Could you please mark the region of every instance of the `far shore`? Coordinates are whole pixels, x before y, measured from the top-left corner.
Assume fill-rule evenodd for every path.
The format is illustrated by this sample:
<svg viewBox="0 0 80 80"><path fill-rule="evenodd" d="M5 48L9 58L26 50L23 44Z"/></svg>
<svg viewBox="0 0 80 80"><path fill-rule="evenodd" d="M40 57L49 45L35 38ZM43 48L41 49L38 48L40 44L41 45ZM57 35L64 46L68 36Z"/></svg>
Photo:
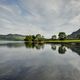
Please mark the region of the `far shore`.
<svg viewBox="0 0 80 80"><path fill-rule="evenodd" d="M51 43L80 43L80 40L45 40L47 41L43 41L48 43L50 42Z"/></svg>
<svg viewBox="0 0 80 80"><path fill-rule="evenodd" d="M31 43L44 43L42 44L47 43L80 43L80 40L55 40L47 39L49 40L37 41L26 41L24 42Z"/></svg>
<svg viewBox="0 0 80 80"><path fill-rule="evenodd" d="M21 42L34 43L80 43L80 40L67 40L69 39L65 40L57 40L59 39L54 40L50 39L45 39L47 40L37 41L18 41L16 42ZM2 40L0 42L5 42L3 41L8 42L10 41ZM11 41L9 42L15 42L13 41L15 40Z"/></svg>

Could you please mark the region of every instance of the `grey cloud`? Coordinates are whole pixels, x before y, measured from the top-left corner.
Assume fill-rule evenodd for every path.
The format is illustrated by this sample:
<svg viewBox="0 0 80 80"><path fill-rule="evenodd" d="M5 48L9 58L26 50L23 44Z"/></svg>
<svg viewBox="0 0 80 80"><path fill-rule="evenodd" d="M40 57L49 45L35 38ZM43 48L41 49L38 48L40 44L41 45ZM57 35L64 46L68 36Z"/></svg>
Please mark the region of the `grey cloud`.
<svg viewBox="0 0 80 80"><path fill-rule="evenodd" d="M12 33L29 34L35 34L40 33L48 37L61 31L64 31L69 34L70 33L74 31L75 30L79 29L80 23L79 24L80 18L78 18L80 14L80 0L17 0L17 3L12 5L1 4L0 2L0 33Z"/></svg>

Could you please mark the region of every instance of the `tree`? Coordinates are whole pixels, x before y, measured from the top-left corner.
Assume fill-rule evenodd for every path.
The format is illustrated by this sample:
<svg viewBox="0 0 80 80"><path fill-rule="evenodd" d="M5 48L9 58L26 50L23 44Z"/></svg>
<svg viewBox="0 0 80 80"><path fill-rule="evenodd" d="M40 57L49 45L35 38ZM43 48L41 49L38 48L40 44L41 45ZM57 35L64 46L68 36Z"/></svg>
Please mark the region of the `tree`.
<svg viewBox="0 0 80 80"><path fill-rule="evenodd" d="M30 35L27 35L25 39L23 40L28 41L33 41L34 36Z"/></svg>
<svg viewBox="0 0 80 80"><path fill-rule="evenodd" d="M36 37L35 35L32 35L32 41L34 41Z"/></svg>
<svg viewBox="0 0 80 80"><path fill-rule="evenodd" d="M35 35L37 36L33 35L27 35L25 39L23 40L25 41L37 43L35 42L43 42L44 40L44 36L42 36L39 34Z"/></svg>
<svg viewBox="0 0 80 80"><path fill-rule="evenodd" d="M59 35L58 35L60 40L62 40L66 39L67 36L66 36L65 32L60 32Z"/></svg>
<svg viewBox="0 0 80 80"><path fill-rule="evenodd" d="M36 41L43 41L44 40L44 36L40 35L42 34L37 34L35 40Z"/></svg>
<svg viewBox="0 0 80 80"><path fill-rule="evenodd" d="M39 33L38 35L37 33L36 38L38 38L38 39L42 37Z"/></svg>
<svg viewBox="0 0 80 80"><path fill-rule="evenodd" d="M52 38L54 41L56 39L56 35L53 35Z"/></svg>

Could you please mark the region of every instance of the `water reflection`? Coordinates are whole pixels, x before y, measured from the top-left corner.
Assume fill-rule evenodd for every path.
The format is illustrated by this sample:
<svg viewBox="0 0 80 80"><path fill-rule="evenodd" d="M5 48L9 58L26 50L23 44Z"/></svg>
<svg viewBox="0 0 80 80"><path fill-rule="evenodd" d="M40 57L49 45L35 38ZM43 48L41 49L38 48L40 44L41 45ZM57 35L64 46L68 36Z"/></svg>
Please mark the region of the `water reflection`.
<svg viewBox="0 0 80 80"><path fill-rule="evenodd" d="M26 49L27 48L33 48L40 49L44 49L44 44L42 43L37 43L25 42Z"/></svg>
<svg viewBox="0 0 80 80"><path fill-rule="evenodd" d="M51 48L52 50L56 50L56 45L55 44L51 44Z"/></svg>
<svg viewBox="0 0 80 80"><path fill-rule="evenodd" d="M0 47L5 47L12 48L23 47L24 46L24 42L18 42L14 41L16 42L12 42L0 43Z"/></svg>
<svg viewBox="0 0 80 80"><path fill-rule="evenodd" d="M58 53L61 54L65 54L66 50L66 46L63 44L59 44L58 47ZM51 44L51 48L52 50L56 50L57 48L57 44Z"/></svg>
<svg viewBox="0 0 80 80"><path fill-rule="evenodd" d="M22 42L20 43L15 42L13 43L4 43L0 44L0 80L79 80L80 78L80 56L76 55L79 54L80 54L80 45L76 43L74 44L42 44L36 43L38 44L30 43L25 43L27 42L23 43ZM73 52L77 53L78 54L74 54ZM64 55L61 54L66 54Z"/></svg>
<svg viewBox="0 0 80 80"><path fill-rule="evenodd" d="M48 44L51 45L51 49L54 50L56 50L57 49L57 45L58 45L58 53L61 54L65 54L67 50L66 48L68 48L72 50L72 51L78 53L76 54L80 55L80 43L69 43L65 44L67 43L64 43L60 44L59 45L57 44ZM25 42L26 49L27 48L31 48L40 49L44 49L44 45L45 45L47 44L39 43L34 44L36 43L31 43Z"/></svg>
<svg viewBox="0 0 80 80"><path fill-rule="evenodd" d="M65 45L72 50L72 51L78 53L76 54L80 55L80 43L76 43L69 45Z"/></svg>
<svg viewBox="0 0 80 80"><path fill-rule="evenodd" d="M27 48L38 49L36 50L44 49L46 44L42 43L37 43L23 42L15 42L17 41L13 42L0 43L0 47L4 47L13 48L25 47L24 46ZM69 43L65 44L67 43L56 44L52 43L53 44L49 43L51 44L47 44L50 45L52 50L54 51L57 50L57 45L58 47L58 53L61 54L65 54L67 50L67 48L73 51L74 52L76 52L79 56L80 54L80 43Z"/></svg>
<svg viewBox="0 0 80 80"><path fill-rule="evenodd" d="M65 54L66 51L66 47L65 46L61 44L59 47L58 52L61 54Z"/></svg>

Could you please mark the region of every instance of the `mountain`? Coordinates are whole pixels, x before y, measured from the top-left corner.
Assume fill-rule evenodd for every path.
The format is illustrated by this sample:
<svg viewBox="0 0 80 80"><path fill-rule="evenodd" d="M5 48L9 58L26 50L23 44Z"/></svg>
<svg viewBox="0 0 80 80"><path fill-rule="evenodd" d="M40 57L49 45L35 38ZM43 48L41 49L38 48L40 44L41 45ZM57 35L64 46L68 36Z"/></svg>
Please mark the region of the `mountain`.
<svg viewBox="0 0 80 80"><path fill-rule="evenodd" d="M13 34L9 34L7 35L0 35L0 40L4 40L17 41L23 41L26 36L26 35Z"/></svg>
<svg viewBox="0 0 80 80"><path fill-rule="evenodd" d="M76 31L69 35L68 34L68 39L78 39L78 35L80 38L80 29Z"/></svg>

